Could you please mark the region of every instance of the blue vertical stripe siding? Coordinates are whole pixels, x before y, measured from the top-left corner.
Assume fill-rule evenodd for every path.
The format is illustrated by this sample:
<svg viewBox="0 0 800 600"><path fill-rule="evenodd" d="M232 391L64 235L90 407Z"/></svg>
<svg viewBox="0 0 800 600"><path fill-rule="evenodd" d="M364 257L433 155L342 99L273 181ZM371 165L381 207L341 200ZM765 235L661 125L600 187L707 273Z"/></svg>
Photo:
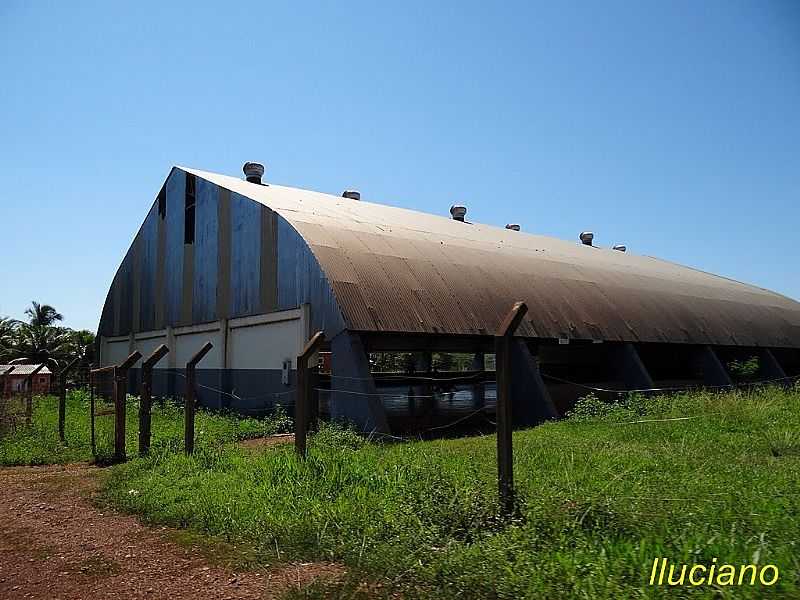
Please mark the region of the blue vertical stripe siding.
<svg viewBox="0 0 800 600"><path fill-rule="evenodd" d="M174 169L167 181L166 239L165 273L165 318L168 325L176 325L179 321L182 296L184 237L185 199L185 172Z"/></svg>
<svg viewBox="0 0 800 600"><path fill-rule="evenodd" d="M155 329L155 307L154 300L156 276L157 248L157 220L159 219L157 201L149 212L141 231L141 245L140 250L141 254L140 265L140 330L145 331Z"/></svg>
<svg viewBox="0 0 800 600"><path fill-rule="evenodd" d="M259 304L261 229L261 207L257 202L235 193L231 193L231 288L230 292L231 316L241 316L255 314Z"/></svg>
<svg viewBox="0 0 800 600"><path fill-rule="evenodd" d="M217 186L197 177L196 190L193 297L192 316L193 322L201 322L214 321L216 317L216 300L218 277L218 190Z"/></svg>
<svg viewBox="0 0 800 600"><path fill-rule="evenodd" d="M330 286L316 258L303 238L285 219L276 214L277 226L277 260L278 310L285 310L299 307L303 304L311 304L311 331L324 331L329 340L345 328L343 317Z"/></svg>
<svg viewBox="0 0 800 600"><path fill-rule="evenodd" d="M120 304L118 334L123 335L127 333L131 330L132 313L133 271L133 260L134 256L132 247L131 251L124 259L120 267L118 285L121 285L119 298ZM136 242L134 240L134 247Z"/></svg>
<svg viewBox="0 0 800 600"><path fill-rule="evenodd" d="M301 304L298 292L298 276L299 268L298 259L302 254L303 247L305 243L295 229L288 224L285 219L276 214L277 226L277 256L278 266L277 271L278 293L278 310L286 310L296 308Z"/></svg>
<svg viewBox="0 0 800 600"><path fill-rule="evenodd" d="M134 244L128 252L115 278L103 309L100 330L103 335L127 335L132 325L134 267L139 269L139 331L156 329L156 306L164 306L165 325L176 325L180 319L183 277L185 206L185 172L175 168L166 181L166 217L162 223L156 201L149 212ZM219 265L219 220L218 215L219 187L198 177L196 183L195 229L192 292L192 322L215 321L218 317L216 301L221 268L228 268L230 276L230 317L258 314L264 309L261 305L261 252L265 237L261 229L263 206L251 199L232 192L230 199L230 265ZM304 304L311 304L311 326L313 330L324 330L329 339L344 329L344 321L329 284L315 256L298 232L283 218L274 213L276 235L275 239L276 277L278 310L294 309ZM162 298L155 297L159 263L164 265L164 293ZM165 228L164 256L159 256L159 226ZM139 253L138 265L133 265L134 249Z"/></svg>
<svg viewBox="0 0 800 600"><path fill-rule="evenodd" d="M113 335L113 283L111 288L109 289L101 314L101 319L98 327L98 331L101 336L109 337Z"/></svg>

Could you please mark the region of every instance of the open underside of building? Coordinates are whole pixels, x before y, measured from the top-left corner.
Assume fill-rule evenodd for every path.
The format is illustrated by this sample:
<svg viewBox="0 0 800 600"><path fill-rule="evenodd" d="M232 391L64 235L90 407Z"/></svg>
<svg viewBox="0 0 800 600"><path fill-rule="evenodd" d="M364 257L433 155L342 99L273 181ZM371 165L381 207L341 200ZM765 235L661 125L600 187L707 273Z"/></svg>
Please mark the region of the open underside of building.
<svg viewBox="0 0 800 600"><path fill-rule="evenodd" d="M198 367L198 399L204 406L258 413L279 404L292 411L296 357L312 333L325 332L325 368L316 381L324 411L332 417L350 420L367 432L434 427L443 419L482 409L491 416L495 385L490 367L494 333L516 300L526 302L529 310L517 332L513 349L512 405L515 425L526 425L560 415L591 388L618 390L730 385L730 364L757 356L759 380L778 380L800 374L800 303L770 291L650 257L361 201L353 194L342 197L263 183L175 166L170 173L121 264L108 293L99 327L99 365L118 364L136 349L146 357L163 342L171 351L156 367L153 393L164 396L182 394L184 365L207 340L215 346ZM470 370L454 373L435 372L431 357L441 352L470 356ZM409 352L405 372L378 373L370 355ZM131 392L137 388L137 369L132 370Z"/></svg>

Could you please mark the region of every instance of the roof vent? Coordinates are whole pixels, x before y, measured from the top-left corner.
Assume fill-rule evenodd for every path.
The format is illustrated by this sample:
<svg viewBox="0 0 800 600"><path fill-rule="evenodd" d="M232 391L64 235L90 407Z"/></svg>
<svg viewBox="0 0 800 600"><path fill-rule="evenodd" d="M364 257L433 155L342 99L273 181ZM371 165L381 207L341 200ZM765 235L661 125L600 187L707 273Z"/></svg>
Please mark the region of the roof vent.
<svg viewBox="0 0 800 600"><path fill-rule="evenodd" d="M618 251L622 252L626 252L627 248L625 245L617 244L612 247L612 249Z"/></svg>
<svg viewBox="0 0 800 600"><path fill-rule="evenodd" d="M262 184L262 177L265 171L264 165L256 162L245 162L243 166L243 171L248 182L258 184Z"/></svg>
<svg viewBox="0 0 800 600"><path fill-rule="evenodd" d="M342 193L342 197L347 198L358 201L360 201L361 197L360 191L354 190L346 190Z"/></svg>
<svg viewBox="0 0 800 600"><path fill-rule="evenodd" d="M594 233L589 231L585 231L580 233L579 238L583 245L592 246L593 239L594 237Z"/></svg>
<svg viewBox="0 0 800 600"><path fill-rule="evenodd" d="M518 224L507 224L505 227L506 229L516 231L520 231L520 225Z"/></svg>
<svg viewBox="0 0 800 600"><path fill-rule="evenodd" d="M459 205L452 205L450 208L450 212L452 216L452 219L457 221L464 222L467 209L465 206Z"/></svg>

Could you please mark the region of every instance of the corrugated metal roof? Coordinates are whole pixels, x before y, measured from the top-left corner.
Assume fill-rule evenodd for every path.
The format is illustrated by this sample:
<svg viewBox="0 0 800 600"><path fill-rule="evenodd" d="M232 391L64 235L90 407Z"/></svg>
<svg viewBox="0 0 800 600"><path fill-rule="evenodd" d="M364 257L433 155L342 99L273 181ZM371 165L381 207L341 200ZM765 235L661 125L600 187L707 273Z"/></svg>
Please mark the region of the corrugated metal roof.
<svg viewBox="0 0 800 600"><path fill-rule="evenodd" d="M0 375L4 374L13 366L13 371L11 371L10 375L15 376L29 375L35 370L38 365L34 364L19 364L17 365L0 365ZM39 372L39 374L51 374L51 372L45 365Z"/></svg>
<svg viewBox="0 0 800 600"><path fill-rule="evenodd" d="M526 300L530 310L518 334L531 337L783 347L800 347L800 303L777 293L651 257L586 246L557 239L475 223L465 224L445 217L282 186L252 184L237 178L189 169L184 170L268 206L288 221L306 240L328 278L348 328L362 331L465 334L493 334L514 301Z"/></svg>

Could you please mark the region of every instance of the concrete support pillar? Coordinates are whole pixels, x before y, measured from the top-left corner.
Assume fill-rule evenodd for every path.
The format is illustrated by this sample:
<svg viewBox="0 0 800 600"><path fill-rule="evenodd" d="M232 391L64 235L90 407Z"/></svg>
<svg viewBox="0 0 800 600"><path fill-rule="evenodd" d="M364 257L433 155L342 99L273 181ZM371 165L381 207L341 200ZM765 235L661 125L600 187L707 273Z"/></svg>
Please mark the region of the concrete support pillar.
<svg viewBox="0 0 800 600"><path fill-rule="evenodd" d="M724 366L711 346L705 345L697 348L693 360L694 364L701 371L704 385L715 387L727 386L731 386L733 382Z"/></svg>
<svg viewBox="0 0 800 600"><path fill-rule="evenodd" d="M525 427L534 425L548 419L557 417L557 413L540 373L537 359L531 353L525 341L520 339L514 339L511 352L511 366L512 380L511 384L512 406L512 419L514 427Z"/></svg>
<svg viewBox="0 0 800 600"><path fill-rule="evenodd" d="M377 394L377 390L369 370L369 358L359 335L348 331L344 331L331 340L332 370L330 410L332 419L343 419L354 423L364 432L373 432L389 433L385 410L381 399Z"/></svg>
<svg viewBox="0 0 800 600"><path fill-rule="evenodd" d="M616 379L624 383L625 387L630 390L639 390L650 389L654 387L652 379L638 353L633 343L623 343L621 344L609 344L609 358L611 367Z"/></svg>
<svg viewBox="0 0 800 600"><path fill-rule="evenodd" d="M174 371L177 367L177 355L176 338L172 326L166 326L166 344L170 351L167 357L167 367L169 370L167 376L166 375L167 387L166 394L170 397L175 397L177 388L176 383L177 376Z"/></svg>
<svg viewBox="0 0 800 600"><path fill-rule="evenodd" d="M417 382L412 388L412 398L409 398L409 406L413 406L412 414L417 413L417 408L421 408L422 415L428 415L435 414L437 408L435 399L431 397L433 393L432 385L428 382ZM432 352L428 351L415 352L413 356L415 374L420 375L426 375L430 373L432 368Z"/></svg>
<svg viewBox="0 0 800 600"><path fill-rule="evenodd" d="M229 325L227 317L219 319L220 336L222 343L220 350L221 361L221 366L218 377L218 388L222 391L218 395L218 408L222 409L230 406L230 396L226 395L231 392L230 367L230 362L228 354L229 340Z"/></svg>
<svg viewBox="0 0 800 600"><path fill-rule="evenodd" d="M432 365L432 353L428 351L423 352L414 352L414 368L415 372L420 373L426 373L430 372Z"/></svg>
<svg viewBox="0 0 800 600"><path fill-rule="evenodd" d="M473 404L476 409L485 406L485 381L481 379L476 381L472 386L473 398ZM472 371L485 371L485 356L484 352L474 353L471 368Z"/></svg>
<svg viewBox="0 0 800 600"><path fill-rule="evenodd" d="M785 379L787 375L771 351L767 348L760 348L758 355L760 367L759 379L774 380Z"/></svg>

